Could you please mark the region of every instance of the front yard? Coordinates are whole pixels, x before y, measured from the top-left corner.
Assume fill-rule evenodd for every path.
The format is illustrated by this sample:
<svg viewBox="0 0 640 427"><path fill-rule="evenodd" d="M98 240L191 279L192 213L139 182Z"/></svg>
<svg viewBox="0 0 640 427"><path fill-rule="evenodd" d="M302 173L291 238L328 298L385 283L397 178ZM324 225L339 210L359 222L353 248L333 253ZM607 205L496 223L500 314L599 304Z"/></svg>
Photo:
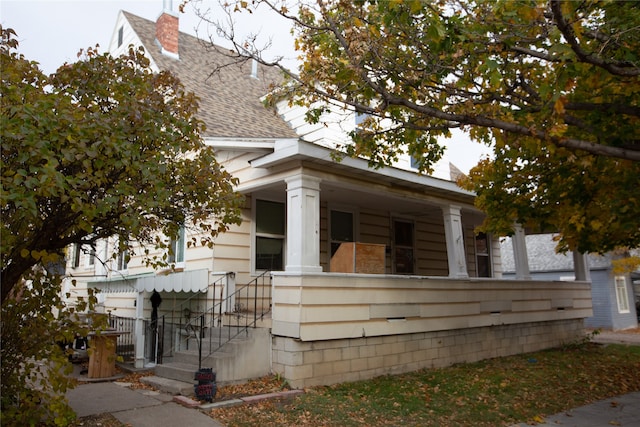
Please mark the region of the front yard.
<svg viewBox="0 0 640 427"><path fill-rule="evenodd" d="M304 394L285 400L269 400L212 410L207 414L229 427L256 426L398 426L507 426L522 422L536 423L546 416L602 399L640 390L640 346L604 345L586 342L551 350L458 365L441 369L429 369L401 375L380 377L372 380L306 389ZM220 387L215 401L279 391L289 387L281 378L270 376L239 385ZM124 427L111 414L78 419L77 426L92 427ZM124 381L133 382L132 387L141 386L134 375Z"/></svg>
<svg viewBox="0 0 640 427"><path fill-rule="evenodd" d="M453 366L448 368L427 370L395 376L386 376L367 381L307 389L305 394L287 401L272 401L213 410L209 415L229 426L398 426L507 426L519 422L534 422L542 417L598 400L640 390L640 347L583 343L552 350ZM274 387L283 386L274 379Z"/></svg>

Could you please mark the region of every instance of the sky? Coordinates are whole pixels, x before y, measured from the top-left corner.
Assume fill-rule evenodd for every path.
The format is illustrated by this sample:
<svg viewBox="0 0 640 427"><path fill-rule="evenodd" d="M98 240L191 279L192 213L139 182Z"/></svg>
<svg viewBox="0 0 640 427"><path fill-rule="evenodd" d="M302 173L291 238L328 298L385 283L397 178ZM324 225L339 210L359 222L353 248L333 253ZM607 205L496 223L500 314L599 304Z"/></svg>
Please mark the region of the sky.
<svg viewBox="0 0 640 427"><path fill-rule="evenodd" d="M98 43L101 52L106 51L115 28L116 19L119 10L124 10L147 19L154 20L160 15L164 0L0 0L0 22L4 28L12 28L16 31L19 43L19 50L27 59L39 62L41 69L49 75L66 62L74 62L80 49L94 47ZM272 45L269 51L276 56L285 56L293 65L296 54L293 48L293 40L288 23L281 20L276 21L273 14L263 14L259 13L249 16L245 13L234 17L237 22L236 27L240 34L261 33L261 43L266 43L271 40ZM465 173L475 165L481 157L490 152L490 148L471 142L465 135L459 134L447 143L446 159L437 166L436 175L447 176L449 160ZM184 13L179 13L180 31L207 38L210 32L195 14L193 4L205 9L211 9L215 20L226 18L217 11L218 0L195 0L192 5L187 5ZM177 10L181 0L171 0L173 10ZM224 45L223 40L214 36L214 42Z"/></svg>
<svg viewBox="0 0 640 427"><path fill-rule="evenodd" d="M42 70L49 75L65 62L75 62L79 50L100 44L100 51L106 51L115 27L118 11L124 10L147 19L155 21L163 9L164 0L0 0L0 22L4 28L12 28L16 31L20 45L19 49L28 59L38 61ZM263 43L272 37L274 55L283 55L288 58L294 58L293 39L286 25L279 21L274 21L275 15L263 13L259 16L251 16L245 13L233 15L242 34L260 32ZM185 7L185 13L179 13L180 31L209 38L208 27L196 16L193 7L197 6L204 10L212 10L215 15L211 15L215 20L227 18L219 12L218 0L194 0ZM182 0L171 0L172 8L176 12ZM224 45L224 40L214 36L214 42Z"/></svg>

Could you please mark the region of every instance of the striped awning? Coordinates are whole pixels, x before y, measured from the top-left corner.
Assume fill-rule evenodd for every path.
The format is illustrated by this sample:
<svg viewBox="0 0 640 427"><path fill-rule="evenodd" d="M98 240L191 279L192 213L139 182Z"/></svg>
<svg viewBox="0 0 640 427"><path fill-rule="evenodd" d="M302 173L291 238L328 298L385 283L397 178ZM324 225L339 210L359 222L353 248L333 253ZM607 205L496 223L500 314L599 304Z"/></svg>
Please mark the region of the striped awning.
<svg viewBox="0 0 640 427"><path fill-rule="evenodd" d="M90 281L87 286L98 289L103 293L116 293L152 291L165 292L205 292L208 287L208 280L209 274L207 269L200 270L185 271L159 275L148 273L140 275L123 276L104 280Z"/></svg>

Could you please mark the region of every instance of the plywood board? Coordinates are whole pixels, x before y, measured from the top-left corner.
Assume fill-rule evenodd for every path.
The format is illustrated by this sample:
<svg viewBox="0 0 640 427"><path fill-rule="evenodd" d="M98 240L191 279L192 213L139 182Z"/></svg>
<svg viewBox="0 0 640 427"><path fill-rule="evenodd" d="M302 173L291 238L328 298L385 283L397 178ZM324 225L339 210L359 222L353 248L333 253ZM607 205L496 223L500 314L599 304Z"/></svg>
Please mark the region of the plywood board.
<svg viewBox="0 0 640 427"><path fill-rule="evenodd" d="M346 242L341 244L337 251L331 259L330 268L331 272L359 273L366 274L384 274L385 270L385 245L381 244L372 244L364 243Z"/></svg>

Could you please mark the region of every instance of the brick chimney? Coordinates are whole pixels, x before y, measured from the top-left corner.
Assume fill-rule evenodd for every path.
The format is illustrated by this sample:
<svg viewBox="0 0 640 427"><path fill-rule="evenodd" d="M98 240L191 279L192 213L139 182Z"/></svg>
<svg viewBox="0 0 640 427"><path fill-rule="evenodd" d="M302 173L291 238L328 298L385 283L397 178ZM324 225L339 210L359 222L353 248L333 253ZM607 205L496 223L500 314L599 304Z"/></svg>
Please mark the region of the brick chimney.
<svg viewBox="0 0 640 427"><path fill-rule="evenodd" d="M179 47L178 43L179 29L179 19L177 13L172 10L172 4L171 0L163 0L163 11L156 21L156 41L160 46L163 54L179 59Z"/></svg>

